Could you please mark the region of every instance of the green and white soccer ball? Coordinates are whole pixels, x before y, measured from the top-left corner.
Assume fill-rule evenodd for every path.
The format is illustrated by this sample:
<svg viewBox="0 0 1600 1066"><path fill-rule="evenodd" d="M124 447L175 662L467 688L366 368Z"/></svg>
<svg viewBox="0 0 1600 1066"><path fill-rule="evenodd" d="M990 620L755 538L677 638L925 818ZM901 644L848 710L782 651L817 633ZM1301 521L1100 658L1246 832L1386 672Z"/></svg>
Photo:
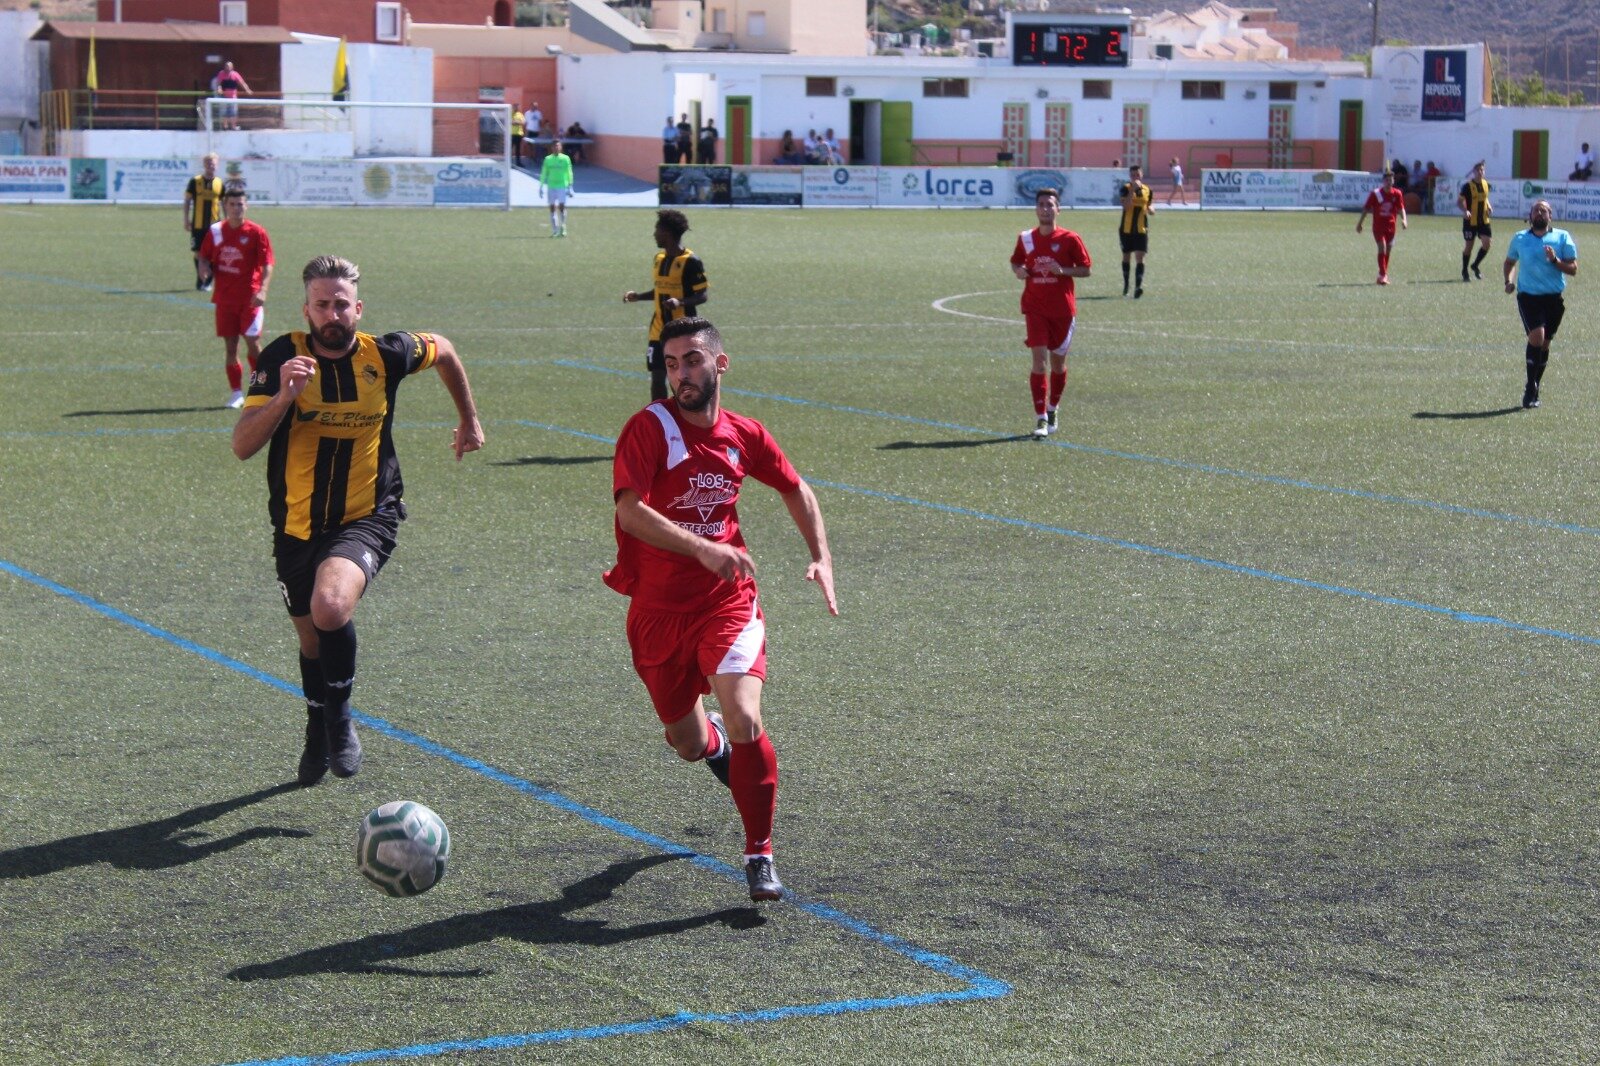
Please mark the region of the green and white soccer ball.
<svg viewBox="0 0 1600 1066"><path fill-rule="evenodd" d="M380 806L365 816L359 830L356 851L357 866L363 876L388 895L398 897L416 896L426 891L444 877L450 849L450 834L442 819L428 807L412 801L393 801Z"/></svg>

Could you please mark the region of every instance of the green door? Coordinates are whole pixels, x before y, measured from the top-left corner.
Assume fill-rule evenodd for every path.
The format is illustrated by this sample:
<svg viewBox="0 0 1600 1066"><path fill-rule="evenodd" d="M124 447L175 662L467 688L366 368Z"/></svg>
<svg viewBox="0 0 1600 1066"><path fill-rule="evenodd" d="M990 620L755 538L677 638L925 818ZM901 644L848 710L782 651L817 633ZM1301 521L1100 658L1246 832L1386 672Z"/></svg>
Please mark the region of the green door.
<svg viewBox="0 0 1600 1066"><path fill-rule="evenodd" d="M881 103L881 164L887 166L911 166L914 162L912 142L912 103L908 101L886 101Z"/></svg>

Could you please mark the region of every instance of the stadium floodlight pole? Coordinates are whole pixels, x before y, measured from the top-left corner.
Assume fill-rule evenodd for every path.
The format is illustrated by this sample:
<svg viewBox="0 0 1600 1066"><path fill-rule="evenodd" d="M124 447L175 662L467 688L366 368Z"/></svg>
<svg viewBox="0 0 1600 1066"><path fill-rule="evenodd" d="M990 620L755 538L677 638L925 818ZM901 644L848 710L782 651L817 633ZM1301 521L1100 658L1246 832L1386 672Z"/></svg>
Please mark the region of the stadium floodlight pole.
<svg viewBox="0 0 1600 1066"><path fill-rule="evenodd" d="M1375 50L1380 45L1379 27L1380 5L1380 0L1371 0L1372 16L1371 48Z"/></svg>

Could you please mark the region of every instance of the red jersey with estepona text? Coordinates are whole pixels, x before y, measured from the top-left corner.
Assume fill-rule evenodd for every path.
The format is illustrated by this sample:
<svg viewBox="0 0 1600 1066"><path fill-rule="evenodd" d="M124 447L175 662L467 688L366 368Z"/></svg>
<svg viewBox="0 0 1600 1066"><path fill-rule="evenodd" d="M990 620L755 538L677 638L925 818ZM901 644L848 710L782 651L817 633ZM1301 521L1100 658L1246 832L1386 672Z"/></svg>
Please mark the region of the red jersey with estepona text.
<svg viewBox="0 0 1600 1066"><path fill-rule="evenodd" d="M630 418L618 440L614 459L613 496L628 488L638 493L644 503L690 534L743 549L736 505L743 479L751 477L784 495L797 489L801 479L761 422L724 410L713 427L703 428L680 419L676 399L651 404ZM655 547L625 532L617 523L618 555L616 565L602 576L609 588L632 598L639 609L692 613L734 597L755 595L755 580L725 581L691 557Z"/></svg>
<svg viewBox="0 0 1600 1066"><path fill-rule="evenodd" d="M1020 310L1048 317L1075 317L1075 291L1073 277L1055 277L1050 271L1054 267L1092 266L1091 258L1080 236L1074 232L1057 227L1050 234L1043 234L1037 228L1021 232L1010 260L1013 266L1025 266L1028 274L1021 297Z"/></svg>
<svg viewBox="0 0 1600 1066"><path fill-rule="evenodd" d="M237 228L230 227L225 219L209 227L198 254L212 265L215 282L212 302L219 307L237 307L249 304L253 295L260 289L263 267L275 263L270 241L266 229L246 218Z"/></svg>
<svg viewBox="0 0 1600 1066"><path fill-rule="evenodd" d="M1404 196L1398 188L1384 188L1380 186L1370 191L1363 209L1372 212L1374 219L1374 230L1394 231L1400 214L1404 207Z"/></svg>

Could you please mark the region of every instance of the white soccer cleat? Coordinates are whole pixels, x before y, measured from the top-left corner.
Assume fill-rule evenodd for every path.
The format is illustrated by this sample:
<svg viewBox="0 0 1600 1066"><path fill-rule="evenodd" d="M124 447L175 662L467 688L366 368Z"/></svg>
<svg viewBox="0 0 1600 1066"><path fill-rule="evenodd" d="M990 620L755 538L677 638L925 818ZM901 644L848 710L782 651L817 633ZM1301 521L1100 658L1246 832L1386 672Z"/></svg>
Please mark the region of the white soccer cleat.
<svg viewBox="0 0 1600 1066"><path fill-rule="evenodd" d="M244 401L244 393L239 390L234 390L231 394L226 406L231 409L237 409L242 408Z"/></svg>
<svg viewBox="0 0 1600 1066"><path fill-rule="evenodd" d="M1047 417L1043 416L1038 416L1032 435L1035 439L1043 439L1047 437L1050 431L1049 423Z"/></svg>

